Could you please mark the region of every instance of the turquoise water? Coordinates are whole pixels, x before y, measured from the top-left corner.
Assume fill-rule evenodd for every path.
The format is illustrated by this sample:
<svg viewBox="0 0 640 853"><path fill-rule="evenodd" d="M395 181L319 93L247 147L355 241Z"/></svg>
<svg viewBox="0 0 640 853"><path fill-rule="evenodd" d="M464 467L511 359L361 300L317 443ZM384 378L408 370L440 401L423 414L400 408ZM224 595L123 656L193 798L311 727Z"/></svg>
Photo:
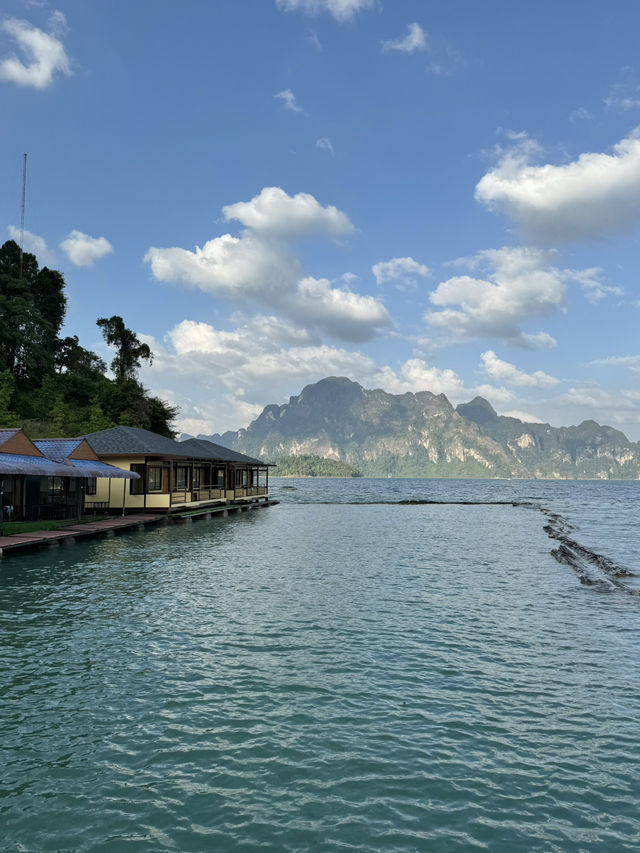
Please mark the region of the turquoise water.
<svg viewBox="0 0 640 853"><path fill-rule="evenodd" d="M580 526L574 537L632 568L640 569L635 518L639 484L424 481L302 481L275 481L280 506L207 522L142 531L19 558L6 556L0 565L0 720L1 724L0 849L8 851L250 851L637 850L640 846L640 748L637 737L640 702L640 598L620 592L602 594L580 584L572 569L553 560L542 514L532 507L372 504L379 499L538 500Z"/></svg>

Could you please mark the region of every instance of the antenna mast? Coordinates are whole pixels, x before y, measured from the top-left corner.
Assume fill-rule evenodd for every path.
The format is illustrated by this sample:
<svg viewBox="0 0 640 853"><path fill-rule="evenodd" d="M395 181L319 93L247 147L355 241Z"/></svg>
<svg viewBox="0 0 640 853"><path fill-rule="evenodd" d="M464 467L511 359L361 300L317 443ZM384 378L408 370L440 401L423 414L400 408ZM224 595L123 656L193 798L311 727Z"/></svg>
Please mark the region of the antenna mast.
<svg viewBox="0 0 640 853"><path fill-rule="evenodd" d="M25 214L26 188L27 166L27 153L24 153L23 166L22 198L21 209L20 245L19 272L19 278L22 279L23 259L24 226Z"/></svg>

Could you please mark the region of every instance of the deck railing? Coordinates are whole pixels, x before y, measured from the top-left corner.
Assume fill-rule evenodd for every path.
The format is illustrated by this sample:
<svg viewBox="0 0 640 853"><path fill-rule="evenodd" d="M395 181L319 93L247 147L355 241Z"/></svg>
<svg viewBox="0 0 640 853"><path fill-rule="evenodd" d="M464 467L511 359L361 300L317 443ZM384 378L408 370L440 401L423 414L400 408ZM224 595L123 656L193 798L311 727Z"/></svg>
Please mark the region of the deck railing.
<svg viewBox="0 0 640 853"><path fill-rule="evenodd" d="M188 489L174 489L171 495L171 505L175 504L204 502L206 501L224 499L225 495L225 490L217 488L200 487L192 490Z"/></svg>

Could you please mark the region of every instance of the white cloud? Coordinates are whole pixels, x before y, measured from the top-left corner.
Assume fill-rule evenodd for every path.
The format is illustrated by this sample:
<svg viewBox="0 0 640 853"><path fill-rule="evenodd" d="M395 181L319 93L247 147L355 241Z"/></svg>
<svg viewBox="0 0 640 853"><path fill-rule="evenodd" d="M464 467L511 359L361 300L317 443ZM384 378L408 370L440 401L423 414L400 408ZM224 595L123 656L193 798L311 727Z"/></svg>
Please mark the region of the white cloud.
<svg viewBox="0 0 640 853"><path fill-rule="evenodd" d="M242 303L254 300L268 302L281 293L290 291L302 272L297 258L279 242L274 243L263 239L248 231L238 238L226 233L211 240L192 251L180 248L150 248L143 259L150 264L154 277L161 281L177 281Z"/></svg>
<svg viewBox="0 0 640 853"><path fill-rule="evenodd" d="M307 235L346 236L355 230L347 215L332 205L323 206L310 194L301 192L291 197L279 187L267 187L248 202L241 202L223 207L223 211L226 221L237 220L256 233L279 236L290 238Z"/></svg>
<svg viewBox="0 0 640 853"><path fill-rule="evenodd" d="M303 112L302 107L298 104L295 96L291 89L286 89L274 95L274 98L282 101L284 108L294 112Z"/></svg>
<svg viewBox="0 0 640 853"><path fill-rule="evenodd" d="M640 108L640 83L635 73L631 67L627 66L621 69L622 80L612 85L607 96L604 100L605 108L609 111L623 113Z"/></svg>
<svg viewBox="0 0 640 853"><path fill-rule="evenodd" d="M358 13L367 9L378 7L378 0L276 0L277 7L285 11L294 11L299 10L313 15L325 12L330 13L336 20L343 22L351 18Z"/></svg>
<svg viewBox="0 0 640 853"><path fill-rule="evenodd" d="M504 248L481 252L473 258L461 261L472 271L479 267L484 270L486 278L476 278L466 275L453 277L441 283L430 296L430 302L443 310L427 312L425 319L431 324L444 328L456 339L492 337L501 339L512 345L534 348L554 346L555 340L546 332L525 333L520 327L523 322L551 315L562 307L566 293L565 281L571 277L570 272L549 266L550 255L536 248Z"/></svg>
<svg viewBox="0 0 640 853"><path fill-rule="evenodd" d="M603 274L602 269L593 267L583 270L571 270L571 276L582 288L586 299L593 304L600 302L608 296L613 295L622 296L623 290L619 287L603 283L601 279Z"/></svg>
<svg viewBox="0 0 640 853"><path fill-rule="evenodd" d="M509 417L517 419L525 423L544 423L541 419L534 415L528 412L519 410L511 410L499 413L505 417Z"/></svg>
<svg viewBox="0 0 640 853"><path fill-rule="evenodd" d="M583 107L578 107L570 113L569 120L573 123L580 121L586 121L593 120L594 116L590 111Z"/></svg>
<svg viewBox="0 0 640 853"><path fill-rule="evenodd" d="M328 152L332 155L334 155L334 149L331 140L328 138L319 138L316 142L316 147L320 149Z"/></svg>
<svg viewBox="0 0 640 853"><path fill-rule="evenodd" d="M427 46L427 35L420 25L414 22L407 26L407 33L404 37L393 40L382 41L382 52L385 53L399 52L407 54L411 54L417 51L424 51Z"/></svg>
<svg viewBox="0 0 640 853"><path fill-rule="evenodd" d="M37 89L44 89L52 83L57 71L68 76L72 73L70 61L60 38L51 33L47 33L24 20L9 17L0 26L17 44L23 55L24 61L14 55L0 61L0 79L24 86L31 86ZM59 31L64 21L63 13L54 13L52 23L54 31Z"/></svg>
<svg viewBox="0 0 640 853"><path fill-rule="evenodd" d="M481 354L482 363L485 371L492 379L514 386L539 388L552 387L558 384L558 379L539 370L529 374L520 370L510 363L499 359L494 351L489 350Z"/></svg>
<svg viewBox="0 0 640 853"><path fill-rule="evenodd" d="M595 419L598 423L613 425L627 433L631 432L637 434L640 428L640 392L636 389L606 389L595 382L587 382L571 389L554 401L555 407L565 409L567 423L577 423L585 419Z"/></svg>
<svg viewBox="0 0 640 853"><path fill-rule="evenodd" d="M342 340L363 341L391 323L387 310L378 299L332 286L328 279L317 279L305 274L298 259L287 242L302 235L335 236L352 232L353 226L346 215L333 206L322 207L313 196L302 193L292 197L277 188L267 188L249 202L224 207L226 219L236 219L248 227L239 238L226 233L191 251L180 248L150 248L145 257L155 278L162 281L177 281L229 299L241 305L259 304L309 329L320 329Z"/></svg>
<svg viewBox="0 0 640 853"><path fill-rule="evenodd" d="M595 366L614 367L624 367L629 369L632 374L636 375L640 375L640 355L629 355L625 356L611 356L591 361L590 363Z"/></svg>
<svg viewBox="0 0 640 853"><path fill-rule="evenodd" d="M154 363L143 368L143 381L166 399L180 401L181 413L178 423L180 428L191 433L209 433L244 426L268 404L282 402L306 385L331 375L346 376L368 388L382 388L391 393L426 391L445 394L454 405L480 393L498 405L512 398L508 389L483 385L469 389L452 369L434 367L421 359L409 359L396 370L387 365L381 366L364 354L299 338L300 331L270 315L247 319L236 315L236 327L231 331L221 331L206 323L184 320L166 334L163 342L141 335L154 353Z"/></svg>
<svg viewBox="0 0 640 853"><path fill-rule="evenodd" d="M350 291L332 287L327 279L317 279L307 277L300 280L291 307L291 315L301 323L310 323L345 341L357 342L369 339L374 333L390 324L390 319L386 308L374 297L356 294Z"/></svg>
<svg viewBox="0 0 640 853"><path fill-rule="evenodd" d="M526 237L533 241L548 245L599 238L629 229L640 216L640 138L637 131L615 145L612 154L584 153L574 162L559 166L549 165L536 166L528 164L532 149L527 150L520 144L504 155L496 167L485 175L476 186L476 198L490 209L503 212L513 219Z"/></svg>
<svg viewBox="0 0 640 853"><path fill-rule="evenodd" d="M379 286L385 283L394 282L404 285L415 285L416 281L416 276L425 277L430 276L430 270L427 266L416 261L410 257L399 257L383 262L379 262L373 265L372 269L376 282Z"/></svg>
<svg viewBox="0 0 640 853"><path fill-rule="evenodd" d="M113 253L113 248L109 241L104 237L92 237L77 230L72 230L67 238L59 244L67 256L75 265L85 267L93 266L96 261L108 254Z"/></svg>
<svg viewBox="0 0 640 853"><path fill-rule="evenodd" d="M323 52L323 46L320 40L316 31L314 30L310 30L307 35L308 40L318 52Z"/></svg>
<svg viewBox="0 0 640 853"><path fill-rule="evenodd" d="M23 250L35 255L40 266L46 265L51 266L56 263L56 255L48 246L44 238L25 229L24 233ZM8 226L9 237L20 245L21 232L20 229L12 225Z"/></svg>
<svg viewBox="0 0 640 853"><path fill-rule="evenodd" d="M195 422L199 423L196 432L210 433L244 426L268 404L281 401L310 382L314 382L329 375L346 375L356 379L371 377L378 371L374 361L360 353L320 344L295 343L283 346L276 317L260 317L231 331L221 331L205 323L184 320L167 334L163 343L145 337L155 355L153 366L144 368L144 381L151 386L178 389L181 406L180 428L193 433ZM267 328L271 333L265 337L257 333L258 327ZM290 327L283 333L295 335L295 331Z"/></svg>

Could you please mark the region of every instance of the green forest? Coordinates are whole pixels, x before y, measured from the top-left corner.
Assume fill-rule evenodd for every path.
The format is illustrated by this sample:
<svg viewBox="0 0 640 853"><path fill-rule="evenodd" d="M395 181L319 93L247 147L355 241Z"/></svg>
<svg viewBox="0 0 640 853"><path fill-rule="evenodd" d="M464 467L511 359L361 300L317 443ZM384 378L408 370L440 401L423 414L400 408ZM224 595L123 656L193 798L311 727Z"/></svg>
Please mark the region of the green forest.
<svg viewBox="0 0 640 853"><path fill-rule="evenodd" d="M96 320L106 342L116 354L110 364L111 378L107 374L107 363L95 353L82 347L77 336L60 337L66 311L65 282L61 272L40 266L34 254L22 253L17 243L9 240L0 249L0 427L23 427L30 437L73 437L119 425L138 426L169 437L176 435L171 427L178 410L156 397L150 396L138 379L138 372L143 362L152 363L153 353L117 315Z"/></svg>
<svg viewBox="0 0 640 853"><path fill-rule="evenodd" d="M273 472L273 476L312 477L358 477L362 476L356 469L344 462L312 455L303 455L299 456L278 457L272 460L277 466Z"/></svg>

